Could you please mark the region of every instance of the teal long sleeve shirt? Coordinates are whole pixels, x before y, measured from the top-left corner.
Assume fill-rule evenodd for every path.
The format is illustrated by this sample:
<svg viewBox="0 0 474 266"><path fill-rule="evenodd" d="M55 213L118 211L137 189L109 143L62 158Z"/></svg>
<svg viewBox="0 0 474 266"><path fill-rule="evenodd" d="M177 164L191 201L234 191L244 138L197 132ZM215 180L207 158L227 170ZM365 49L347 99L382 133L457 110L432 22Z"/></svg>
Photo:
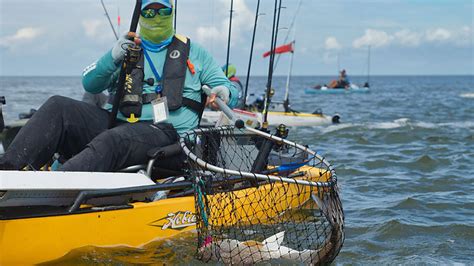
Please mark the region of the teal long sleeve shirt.
<svg viewBox="0 0 474 266"><path fill-rule="evenodd" d="M212 88L219 86L224 86L228 88L230 92L229 107L233 108L238 103L238 91L225 76L222 70L210 54L198 44L191 42L189 58L194 65L196 74L192 74L187 68L183 92L183 96L192 99L201 103L201 97L202 85L207 85ZM105 55L84 70L82 81L84 89L88 92L95 94L108 90L111 95L115 93L118 78L120 70L120 62L114 62L110 50ZM174 111L170 111L168 120L164 122L171 123L180 135L198 126L199 118L197 113L186 106L184 106ZM162 76L167 49L164 49L156 53L148 52L159 75ZM142 108L142 115L139 121L153 121L153 112L151 104L144 104ZM146 59L144 68L145 80L149 78L156 79ZM155 93L155 87L144 84L143 93ZM110 111L112 106L108 103L104 108ZM117 117L122 120L125 120L120 111Z"/></svg>

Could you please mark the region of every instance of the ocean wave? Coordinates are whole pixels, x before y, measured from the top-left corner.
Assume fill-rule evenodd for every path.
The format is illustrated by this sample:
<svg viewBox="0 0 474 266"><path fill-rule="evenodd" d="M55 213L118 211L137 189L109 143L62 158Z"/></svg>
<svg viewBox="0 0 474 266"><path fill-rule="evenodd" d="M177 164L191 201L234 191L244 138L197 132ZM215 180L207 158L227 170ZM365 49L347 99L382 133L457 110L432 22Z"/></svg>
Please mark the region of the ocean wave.
<svg viewBox="0 0 474 266"><path fill-rule="evenodd" d="M339 123L341 124L337 124L331 125L327 127L322 129L321 132L321 133L325 134L341 130L349 128L354 127L360 126L362 124L346 123Z"/></svg>
<svg viewBox="0 0 474 266"><path fill-rule="evenodd" d="M474 121L457 121L437 123L428 122L420 121L412 121L407 118L401 118L395 120L391 122L382 122L370 124L369 123L367 127L370 129L390 129L406 127L415 128L431 129L443 127L464 128L470 128L474 127Z"/></svg>
<svg viewBox="0 0 474 266"><path fill-rule="evenodd" d="M391 129L403 127L409 125L409 118L401 118L388 122L381 122L371 123L367 124L367 128L370 129Z"/></svg>
<svg viewBox="0 0 474 266"><path fill-rule="evenodd" d="M437 124L441 127L445 127L462 128L474 128L474 121L456 121L452 122L442 123Z"/></svg>
<svg viewBox="0 0 474 266"><path fill-rule="evenodd" d="M464 93L462 94L458 95L463 98L474 98L474 93Z"/></svg>
<svg viewBox="0 0 474 266"><path fill-rule="evenodd" d="M444 122L436 123L420 121L413 121L408 118L400 118L392 121L382 122L349 123L343 123L329 126L321 129L321 133L325 134L337 132L344 132L351 129L351 133L359 129L366 130L364 129L377 130L391 130L400 128L419 129L430 129L445 128L470 129L474 128L474 121L460 121Z"/></svg>
<svg viewBox="0 0 474 266"><path fill-rule="evenodd" d="M386 222L375 227L377 232L379 236L378 240L387 240L393 238L407 237L411 237L420 234L431 234L435 235L450 234L460 237L472 238L474 235L471 234L468 236L463 233L468 232L473 232L474 226L466 224L462 224L455 222L451 223L447 222L440 224L434 224L432 221L429 225L420 223L409 222L408 219L391 219ZM451 232L445 232L448 228Z"/></svg>

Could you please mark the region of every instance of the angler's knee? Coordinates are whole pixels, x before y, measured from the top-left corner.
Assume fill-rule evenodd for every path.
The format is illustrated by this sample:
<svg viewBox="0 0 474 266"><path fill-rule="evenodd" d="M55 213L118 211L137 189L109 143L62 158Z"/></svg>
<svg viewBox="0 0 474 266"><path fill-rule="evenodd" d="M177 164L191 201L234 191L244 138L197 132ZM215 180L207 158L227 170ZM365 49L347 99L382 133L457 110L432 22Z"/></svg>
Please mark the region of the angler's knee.
<svg viewBox="0 0 474 266"><path fill-rule="evenodd" d="M54 110L62 110L64 109L71 104L72 99L63 96L55 95L53 96L52 96L43 104L42 109L48 109L49 111Z"/></svg>

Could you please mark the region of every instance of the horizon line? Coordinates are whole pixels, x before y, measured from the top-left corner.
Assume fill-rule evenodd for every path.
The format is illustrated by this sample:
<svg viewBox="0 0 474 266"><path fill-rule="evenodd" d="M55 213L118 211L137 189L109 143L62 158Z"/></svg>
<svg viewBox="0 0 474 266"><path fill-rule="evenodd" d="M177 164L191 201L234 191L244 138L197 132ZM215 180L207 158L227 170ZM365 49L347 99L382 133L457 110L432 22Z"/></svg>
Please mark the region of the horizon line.
<svg viewBox="0 0 474 266"><path fill-rule="evenodd" d="M370 75L370 77L386 77L388 76L392 77L403 76L410 76L408 77L415 76L438 76L442 77L453 76L474 76L474 73L469 74L465 73L463 74L382 74ZM1 78L8 77L80 77L83 75L0 75ZM326 74L316 75L305 74L301 75L292 75L292 77L318 77L337 76L337 74ZM367 75L361 74L357 75L350 75L348 76L355 77L367 77ZM266 77L269 75L253 75L250 77ZM287 77L287 75L282 74L280 75L273 75L273 77ZM238 77L247 77L244 75L240 76Z"/></svg>

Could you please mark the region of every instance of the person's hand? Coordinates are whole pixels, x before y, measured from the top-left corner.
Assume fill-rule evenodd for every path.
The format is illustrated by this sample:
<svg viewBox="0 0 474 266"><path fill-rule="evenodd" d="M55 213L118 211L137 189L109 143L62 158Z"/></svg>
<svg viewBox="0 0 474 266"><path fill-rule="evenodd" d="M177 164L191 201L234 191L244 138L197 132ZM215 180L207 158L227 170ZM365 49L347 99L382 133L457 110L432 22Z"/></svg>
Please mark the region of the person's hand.
<svg viewBox="0 0 474 266"><path fill-rule="evenodd" d="M121 62L124 58L126 54L127 48L129 46L135 44L139 45L141 41L136 33L132 32L129 32L129 33L120 37L117 41L112 49L112 57L115 63L117 63Z"/></svg>
<svg viewBox="0 0 474 266"><path fill-rule="evenodd" d="M207 102L206 105L211 107L211 108L215 110L219 109L219 108L216 101L216 97L219 97L223 102L227 104L229 100L230 94L229 90L227 87L223 86L216 86L218 87L214 87L211 91L211 95L207 98Z"/></svg>

